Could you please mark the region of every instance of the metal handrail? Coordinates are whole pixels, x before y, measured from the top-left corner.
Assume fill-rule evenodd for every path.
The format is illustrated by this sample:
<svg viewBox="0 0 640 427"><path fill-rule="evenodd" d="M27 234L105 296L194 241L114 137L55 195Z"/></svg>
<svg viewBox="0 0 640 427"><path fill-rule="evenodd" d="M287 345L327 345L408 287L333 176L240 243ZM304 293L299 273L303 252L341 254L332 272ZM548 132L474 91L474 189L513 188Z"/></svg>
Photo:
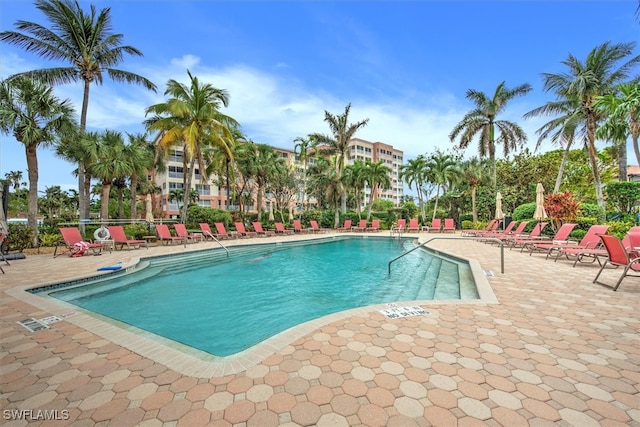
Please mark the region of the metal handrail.
<svg viewBox="0 0 640 427"><path fill-rule="evenodd" d="M405 252L393 259L389 261L388 266L388 274L391 274L391 264L395 261L401 258L417 249L422 247L428 243L434 240L461 240L459 239L468 240L480 240L480 238L470 237L432 237L432 238L409 250ZM499 243L500 247L501 257L501 274L504 274L504 243L502 240L495 238L482 238L482 240L487 241L491 240Z"/></svg>
<svg viewBox="0 0 640 427"><path fill-rule="evenodd" d="M208 233L205 235L210 237L216 242L226 251L227 257L228 259L229 255L229 252L227 248L212 234ZM204 236L205 236L204 232L203 235Z"/></svg>

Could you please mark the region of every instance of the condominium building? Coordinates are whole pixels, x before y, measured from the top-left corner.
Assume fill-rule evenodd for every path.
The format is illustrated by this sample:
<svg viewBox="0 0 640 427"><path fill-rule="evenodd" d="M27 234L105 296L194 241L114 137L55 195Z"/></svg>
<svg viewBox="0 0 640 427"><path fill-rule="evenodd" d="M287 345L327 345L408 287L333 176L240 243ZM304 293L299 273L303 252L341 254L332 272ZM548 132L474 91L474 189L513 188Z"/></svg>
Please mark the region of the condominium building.
<svg viewBox="0 0 640 427"><path fill-rule="evenodd" d="M377 162L381 159L390 170L389 176L391 183L391 189L379 191L376 197L392 201L396 207L401 204L403 196L403 185L399 179L400 167L403 163L403 152L388 144L380 142L371 142L355 138L350 141L346 164L352 164L356 160ZM176 190L183 190L183 181L184 171L182 150L174 149L168 154L165 171L157 171L148 177L161 189L161 194L153 196L154 216L160 215L165 218L178 217L181 200L176 200L172 196ZM215 177L211 178L203 184L197 164L192 177L192 188L198 192L199 198L196 202L199 206L221 209L236 210L239 206L229 205L229 198L225 188L217 185ZM298 172L303 173L303 165L299 157L293 150L289 149L274 147L275 151L279 153L286 163L295 167ZM294 203L293 210L301 209L302 193ZM365 205L371 196L371 188L365 188ZM268 194L264 199L265 209L269 208L270 198ZM249 206L249 211L256 211L258 206ZM313 164L312 158L307 164ZM308 202L314 203L312 199Z"/></svg>

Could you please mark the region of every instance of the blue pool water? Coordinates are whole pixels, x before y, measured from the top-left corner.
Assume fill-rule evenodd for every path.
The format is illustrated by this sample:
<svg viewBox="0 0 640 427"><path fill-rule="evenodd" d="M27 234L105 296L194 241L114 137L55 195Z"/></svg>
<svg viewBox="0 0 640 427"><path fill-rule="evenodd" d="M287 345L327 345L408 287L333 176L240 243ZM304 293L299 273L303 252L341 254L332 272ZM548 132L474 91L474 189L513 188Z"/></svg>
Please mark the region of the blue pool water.
<svg viewBox="0 0 640 427"><path fill-rule="evenodd" d="M435 256L421 250L414 251L394 263L389 275L387 262L415 245L411 240L380 238L344 238L327 240L304 245L272 244L233 249L228 258L219 256L224 252L217 249L215 262L211 251L190 255L152 259L149 264L138 272L87 285L50 292L52 296L142 329L218 356L226 356L242 351L267 338L303 322L343 310L370 305L398 301L442 299L479 298L467 264Z"/></svg>

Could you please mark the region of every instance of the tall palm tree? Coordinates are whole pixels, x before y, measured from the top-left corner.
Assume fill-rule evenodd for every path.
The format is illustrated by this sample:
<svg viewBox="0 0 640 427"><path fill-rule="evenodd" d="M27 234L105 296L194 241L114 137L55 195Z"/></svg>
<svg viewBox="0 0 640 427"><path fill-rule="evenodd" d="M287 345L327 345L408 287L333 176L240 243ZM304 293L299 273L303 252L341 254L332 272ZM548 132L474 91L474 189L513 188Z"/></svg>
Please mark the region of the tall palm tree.
<svg viewBox="0 0 640 427"><path fill-rule="evenodd" d="M5 178L13 188L15 190L16 190L22 186L26 186L26 182L23 181L23 172L21 171L10 171L7 173L5 173Z"/></svg>
<svg viewBox="0 0 640 427"><path fill-rule="evenodd" d="M400 179L402 179L406 182L410 189L415 185L421 217L423 222L426 219L424 197L424 189L423 189L426 179L426 175L428 172L428 165L427 160L424 155L420 155L415 159L409 159L407 164L401 166Z"/></svg>
<svg viewBox="0 0 640 427"><path fill-rule="evenodd" d="M345 108L344 114L334 115L325 110L325 116L324 121L328 123L331 133L331 135L315 133L308 135L318 143L320 147L326 147L329 153L336 155L336 160L335 164L337 177L340 182L342 178L350 141L358 130L366 126L369 120L368 118L349 125L349 115L351 104L349 103ZM341 194L341 209L344 214L346 211L346 189L343 188ZM339 227L339 212L335 213L335 227Z"/></svg>
<svg viewBox="0 0 640 427"><path fill-rule="evenodd" d="M303 210L306 205L306 191L303 190L306 188L306 180L307 162L310 156L309 151L316 148L317 143L313 138L309 137L298 137L294 139L294 154L298 155L300 162L302 162L302 175L303 183L302 187L303 189L302 200Z"/></svg>
<svg viewBox="0 0 640 427"><path fill-rule="evenodd" d="M367 221L370 219L373 202L377 194L379 189L387 189L391 187L391 181L389 176L391 169L384 165L384 161L380 160L376 162L372 162L368 159L365 164L365 169L364 174L371 190L367 210Z"/></svg>
<svg viewBox="0 0 640 427"><path fill-rule="evenodd" d="M543 73L544 89L557 95L558 101L572 105L577 104L583 116L586 130L586 146L593 175L597 202L600 207L605 208L598 162L597 150L595 144L598 125L605 119L604 114L594 106L598 96L604 96L614 93L617 85L625 81L629 75L640 62L640 55L632 56L632 52L636 45L634 42L613 44L606 41L589 52L584 63L571 54L561 63L567 67L567 71L559 74Z"/></svg>
<svg viewBox="0 0 640 427"><path fill-rule="evenodd" d="M497 119L498 115L504 111L508 102L514 98L528 93L532 88L528 83L520 85L512 89L506 88L504 80L497 87L491 99L485 93L471 89L467 90L466 97L474 103L476 107L465 115L461 122L456 125L449 135L451 142L459 137L458 146L465 149L478 134L478 149L480 157L489 157L493 171L493 183L495 187L496 178L495 159L496 143L502 143L505 157L510 153L526 143L527 137L523 129L516 123Z"/></svg>
<svg viewBox="0 0 640 427"><path fill-rule="evenodd" d="M363 192L366 185L366 166L364 162L360 160L355 160L354 163L345 167L345 183L348 188L352 188L354 191L354 197L356 205L356 211L358 214L358 218L361 219L361 211L363 195Z"/></svg>
<svg viewBox="0 0 640 427"><path fill-rule="evenodd" d="M150 170L154 168L155 156L155 148L153 144L147 140L147 134L138 133L136 134L127 134L128 138L128 143L126 146L127 157L132 168L129 176L131 196L130 199L130 215L132 219L137 218L137 199L138 187L143 183L147 182L147 175ZM142 194L147 194L144 190Z"/></svg>
<svg viewBox="0 0 640 427"><path fill-rule="evenodd" d="M188 71L189 85L184 84L172 79L168 81L165 95L171 96L168 101L150 106L146 109L146 114L155 114L145 122L148 130L161 132L157 147L165 152L179 144L183 145L186 166L183 181L185 190L191 188L194 167L197 160L201 177L205 179L206 168L203 153L203 148L209 146L215 146L226 152L228 158L233 158L233 136L230 130L230 126L238 126L237 122L232 118L223 114L219 110L221 106L228 107L229 97L227 90L216 88L207 83L202 83ZM181 221L186 222L189 191L185 191L181 215Z"/></svg>
<svg viewBox="0 0 640 427"><path fill-rule="evenodd" d="M432 155L428 161L429 167L429 172L428 177L432 182L436 184L436 192L433 215L432 219L435 219L440 192L441 188L446 192L448 183L452 181L458 173L456 167L457 163L452 156L440 153L437 153Z"/></svg>
<svg viewBox="0 0 640 427"><path fill-rule="evenodd" d="M626 145L627 137L631 136L632 140L632 144L636 158L636 162L640 165L640 149L638 144L638 140L640 135L640 84L636 82L634 83L628 83L619 85L615 94L611 94L602 96L596 98L595 106L603 112L608 117L596 133L596 137L603 138L617 139L620 141L621 155L621 162L624 155L624 162L621 166L620 180L626 180Z"/></svg>
<svg viewBox="0 0 640 427"><path fill-rule="evenodd" d="M27 164L29 183L27 225L34 230L34 247L38 242L37 224L38 202L38 181L39 175L37 153L38 147L56 144L65 133L70 134L77 126L74 117L74 111L69 100L61 100L54 95L52 88L27 77L22 77L0 82L0 132L13 135L15 139L24 145Z"/></svg>
<svg viewBox="0 0 640 427"><path fill-rule="evenodd" d="M471 159L464 161L461 165L461 172L470 189L470 192L472 204L472 218L474 222L478 222L478 216L477 212L476 199L477 191L478 187L488 181L488 178L486 161L477 157L472 157Z"/></svg>
<svg viewBox="0 0 640 427"><path fill-rule="evenodd" d="M100 180L102 184L101 207L101 219L104 221L109 219L109 200L111 188L115 180L127 176L132 172L133 168L130 163L128 154L125 148L124 140L121 133L115 131L107 130L100 135L94 161L91 167L92 175Z"/></svg>
<svg viewBox="0 0 640 427"><path fill-rule="evenodd" d="M262 214L264 193L270 181L271 177L278 173L283 160L275 150L270 146L266 144L247 144L243 153L242 157L239 161L242 173L251 178L255 183L255 189L258 213L259 219Z"/></svg>
<svg viewBox="0 0 640 427"><path fill-rule="evenodd" d="M51 85L82 81L84 85L83 100L80 117L80 131L85 132L86 126L90 87L92 83L102 84L105 72L113 81L139 84L155 92L156 86L149 80L135 73L113 68L122 62L125 55L143 56L141 52L132 46L122 45L123 35L112 33L111 8L105 8L98 12L92 4L89 14L81 8L77 0L35 0L35 6L47 17L50 27L32 22L18 20L15 24L18 31L0 31L0 40L21 47L46 59L68 63L68 67L58 67L29 71L15 75L26 75ZM85 185L85 166L79 163L77 172L79 185L79 208L81 218L87 218L89 214L89 185Z"/></svg>

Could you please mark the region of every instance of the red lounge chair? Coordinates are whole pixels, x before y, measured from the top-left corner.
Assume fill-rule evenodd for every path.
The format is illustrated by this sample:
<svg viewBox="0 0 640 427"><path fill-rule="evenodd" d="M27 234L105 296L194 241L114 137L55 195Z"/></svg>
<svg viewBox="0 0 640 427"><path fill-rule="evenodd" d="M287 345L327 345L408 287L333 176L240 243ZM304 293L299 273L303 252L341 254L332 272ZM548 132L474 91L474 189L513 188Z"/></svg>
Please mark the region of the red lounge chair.
<svg viewBox="0 0 640 427"><path fill-rule="evenodd" d="M176 231L176 235L184 239L188 242L188 241L197 242L201 241L203 239L203 235L201 234L189 233L186 228L187 227L183 224L174 224L174 227Z"/></svg>
<svg viewBox="0 0 640 427"><path fill-rule="evenodd" d="M525 238L527 235L523 232L529 223L528 221L520 222L513 232L508 235L499 235L496 232L492 237L496 238L502 241L506 244L512 240L518 238Z"/></svg>
<svg viewBox="0 0 640 427"><path fill-rule="evenodd" d="M122 226L108 226L109 233L114 243L116 250L119 243L121 251L126 244L128 250L130 250L131 246L140 248L143 244L148 250L148 244L146 240L136 239L129 239L126 235L124 230Z"/></svg>
<svg viewBox="0 0 640 427"><path fill-rule="evenodd" d="M338 227L337 230L338 231L340 232L351 231L352 224L352 220L348 219L346 220L345 220L343 225L342 227Z"/></svg>
<svg viewBox="0 0 640 427"><path fill-rule="evenodd" d="M533 240L540 242L542 241L541 233L548 223L546 222L540 222L535 225L533 229L528 235L517 236L503 240L512 249L515 247L521 247L525 244Z"/></svg>
<svg viewBox="0 0 640 427"><path fill-rule="evenodd" d="M4 261L7 265L11 265L7 259L2 251L2 246L4 245L6 238L7 240L8 234L6 233L0 233L0 260ZM0 265L0 272L1 270L4 275L5 273L2 267ZM55 250L54 248L54 253L57 248L57 245Z"/></svg>
<svg viewBox="0 0 640 427"><path fill-rule="evenodd" d="M327 228L320 228L316 220L310 220L311 230L314 233L325 233L329 231L329 229Z"/></svg>
<svg viewBox="0 0 640 427"><path fill-rule="evenodd" d="M294 232L301 233L306 233L310 231L309 229L305 228L302 227L301 222L300 220L295 220L293 221L294 229L293 227Z"/></svg>
<svg viewBox="0 0 640 427"><path fill-rule="evenodd" d="M497 228L499 227L500 221L496 219L494 219L489 222L485 228L481 230L477 229L472 229L462 230L462 236L470 237L474 237L490 232L497 232Z"/></svg>
<svg viewBox="0 0 640 427"><path fill-rule="evenodd" d="M357 231L365 231L367 227L366 223L366 219L362 219L361 221L360 219L358 226L353 226L352 229L354 232Z"/></svg>
<svg viewBox="0 0 640 427"><path fill-rule="evenodd" d="M512 235L514 229L517 222L512 220L503 231L490 231L483 233L481 233L477 236L484 239L491 238L499 238ZM526 222L525 224L520 231L522 231L526 225Z"/></svg>
<svg viewBox="0 0 640 427"><path fill-rule="evenodd" d="M588 249L596 249L601 243L600 234L605 234L610 226L607 225L592 225L589 229L580 242L573 243L569 242L562 243L558 242L552 243L540 243L535 246L539 249L547 249L546 259L555 254L554 262L564 254L568 259L572 255L576 255L581 251Z"/></svg>
<svg viewBox="0 0 640 427"><path fill-rule="evenodd" d="M559 243L556 244L562 244L566 243L570 235L573 230L577 225L572 223L566 223L561 226L553 237L552 237L550 242L541 242L540 239L534 239L522 244L521 252L528 248L530 255L535 251L540 251L546 252L549 250L548 246L549 244L553 245L555 241ZM544 244L544 246L538 248L536 245L540 244Z"/></svg>
<svg viewBox="0 0 640 427"><path fill-rule="evenodd" d="M625 277L630 276L640 277L639 275L629 273L640 273L640 259L635 252L634 256L626 249L623 243L618 237L609 235L600 235L600 237L608 255L608 259L606 259L593 281L595 283L606 285L605 283L597 281L605 267L609 264L623 269L622 274L615 285L613 286L613 290L616 291ZM640 233L637 238L634 236L630 238L631 241L640 240Z"/></svg>
<svg viewBox="0 0 640 427"><path fill-rule="evenodd" d="M418 232L420 231L419 227L419 223L417 218L413 218L411 219L410 220L408 228L407 226L407 231L410 232Z"/></svg>
<svg viewBox="0 0 640 427"><path fill-rule="evenodd" d="M365 231L369 232L369 231L373 232L374 231L380 231L380 220L378 219L373 219L372 222L371 226L365 228Z"/></svg>
<svg viewBox="0 0 640 427"><path fill-rule="evenodd" d="M157 224L156 229L160 242L166 242L163 244L168 245L173 242L181 242L186 245L187 241L185 237L176 236L172 236L168 227L167 224Z"/></svg>
<svg viewBox="0 0 640 427"><path fill-rule="evenodd" d="M276 222L275 224L276 230L276 234L290 235L294 233L294 230L285 228L282 222Z"/></svg>
<svg viewBox="0 0 640 427"><path fill-rule="evenodd" d="M608 254L607 250L602 247L602 240L600 239L600 235L596 234L597 242L590 241L584 248L573 248L568 246L559 250L562 252L556 257L556 261L561 255L565 255L567 259L571 259L572 255L576 257L573 266L575 267L579 262L583 262L585 258L591 259L590 264L596 261L602 266L601 258L606 258ZM640 246L640 242L636 242L634 246L631 241L631 236L634 235L640 236L640 226L637 226L630 229L622 240L623 246L629 251L633 251L633 246L637 247ZM599 227L607 231L609 227L600 225ZM587 238L586 234L583 241Z"/></svg>
<svg viewBox="0 0 640 427"><path fill-rule="evenodd" d="M200 228L202 232L204 239L208 239L215 240L219 239L220 237L214 234L211 229L209 224L207 223L199 223Z"/></svg>
<svg viewBox="0 0 640 427"><path fill-rule="evenodd" d="M262 226L261 222L255 221L254 223L253 221L253 226L258 236L271 236L275 234L276 233L272 230L264 230Z"/></svg>
<svg viewBox="0 0 640 427"><path fill-rule="evenodd" d="M67 228L59 228L63 238L66 248L66 250L60 254L56 254L58 246L55 247L54 252L54 258L62 255L68 252L70 256L82 256L89 248L95 254L101 252L102 248L106 247L108 243L95 243L84 241L78 228L73 227L69 227ZM7 235L3 235L2 242ZM83 249L81 248L81 241Z"/></svg>
<svg viewBox="0 0 640 427"><path fill-rule="evenodd" d="M439 218L434 218L431 225L428 229L428 232L441 232L441 225L442 227L441 219Z"/></svg>
<svg viewBox="0 0 640 427"><path fill-rule="evenodd" d="M442 229L442 232L448 232L446 231L454 232L455 234L456 229L454 220L452 219L454 218L445 218L444 221L444 225Z"/></svg>
<svg viewBox="0 0 640 427"><path fill-rule="evenodd" d="M244 236L249 237L254 237L258 234L254 231L247 231L245 228L244 223L240 222L235 222L234 224L236 228L237 232L239 232L244 238Z"/></svg>
<svg viewBox="0 0 640 427"><path fill-rule="evenodd" d="M219 222L216 222L215 225L217 232L217 236L221 236L218 238L233 238L242 237L242 235L237 231L233 231L227 232L227 231L223 223Z"/></svg>

